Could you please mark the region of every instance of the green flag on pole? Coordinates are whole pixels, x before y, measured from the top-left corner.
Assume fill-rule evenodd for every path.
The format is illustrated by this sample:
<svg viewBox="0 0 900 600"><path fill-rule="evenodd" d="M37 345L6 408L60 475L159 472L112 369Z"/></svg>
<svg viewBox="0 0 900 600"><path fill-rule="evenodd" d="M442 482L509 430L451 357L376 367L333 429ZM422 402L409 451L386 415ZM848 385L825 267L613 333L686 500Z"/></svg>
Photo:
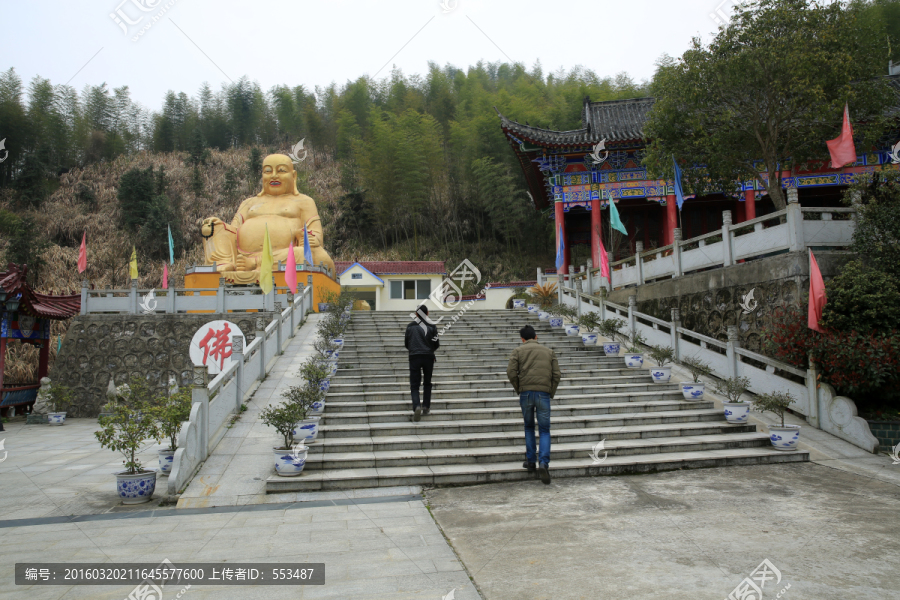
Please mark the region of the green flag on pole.
<svg viewBox="0 0 900 600"><path fill-rule="evenodd" d="M615 203L611 197L609 201L610 215L610 221L611 227L619 231L624 235L628 235L626 230L623 224L620 219Z"/></svg>

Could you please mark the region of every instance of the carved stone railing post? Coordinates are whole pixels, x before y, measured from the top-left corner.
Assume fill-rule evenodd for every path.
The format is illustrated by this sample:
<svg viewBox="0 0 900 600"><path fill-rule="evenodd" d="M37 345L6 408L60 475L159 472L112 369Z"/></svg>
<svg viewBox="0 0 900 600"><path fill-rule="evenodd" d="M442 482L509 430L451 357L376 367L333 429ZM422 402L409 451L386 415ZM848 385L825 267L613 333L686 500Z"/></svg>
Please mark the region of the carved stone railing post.
<svg viewBox="0 0 900 600"><path fill-rule="evenodd" d="M639 241L635 241L635 259L636 281L637 285L641 285L644 283L641 253L643 252L643 242Z"/></svg>
<svg viewBox="0 0 900 600"><path fill-rule="evenodd" d="M537 268L537 272L536 279L537 285L542 286L543 284L543 276L542 271L540 267Z"/></svg>
<svg viewBox="0 0 900 600"><path fill-rule="evenodd" d="M296 323L295 314L295 297L293 293L289 292L287 296L288 307L290 308L289 315L290 322L290 326L289 337L293 338L295 334L295 321Z"/></svg>
<svg viewBox="0 0 900 600"><path fill-rule="evenodd" d="M80 314L83 315L89 314L88 301L88 297L89 283L87 279L82 280L81 295L81 299Z"/></svg>
<svg viewBox="0 0 900 600"><path fill-rule="evenodd" d="M682 240L682 232L681 228L675 228L673 231L673 250L674 268L675 270L674 277L679 277L683 275L682 258L681 244Z"/></svg>
<svg viewBox="0 0 900 600"><path fill-rule="evenodd" d="M587 259L586 266L586 280L587 288L586 290L587 294L593 296L594 291L593 284L593 276L592 272L593 264L592 259Z"/></svg>
<svg viewBox="0 0 900 600"><path fill-rule="evenodd" d="M723 219L722 232L723 261L723 265L725 268L734 264L733 257L733 251L731 227L732 223L732 214L730 210L725 210L722 214Z"/></svg>
<svg viewBox="0 0 900 600"><path fill-rule="evenodd" d="M260 352L260 365L259 380L262 381L265 379L266 371L266 354L265 349L266 345L265 332L265 319L262 317L256 317L255 322L255 327L256 329L255 334L256 338L260 339L259 354Z"/></svg>
<svg viewBox="0 0 900 600"><path fill-rule="evenodd" d="M232 335L232 360L237 361L237 367L235 375L236 393L236 404L235 409L239 411L242 403L244 392L244 377L243 373L244 361L243 353L244 347L242 335Z"/></svg>
<svg viewBox="0 0 900 600"><path fill-rule="evenodd" d="M174 286L174 278L170 277L168 282L168 287L166 291L166 314L174 314L176 311L175 305L176 299L176 294Z"/></svg>
<svg viewBox="0 0 900 600"><path fill-rule="evenodd" d="M818 378L819 377L817 365L810 354L806 378L806 385L808 397L808 409L807 422L816 428L820 428L819 409Z"/></svg>
<svg viewBox="0 0 900 600"><path fill-rule="evenodd" d="M609 272L609 279L607 283L607 290L612 292L613 288L613 284L612 280L613 276L613 270L611 265L614 260L614 254L611 250L607 252L608 264L610 265Z"/></svg>
<svg viewBox="0 0 900 600"><path fill-rule="evenodd" d="M730 324L727 328L727 335L726 350L728 377L738 377L739 372L738 367L739 358L736 349L740 348L740 344L738 334L738 327Z"/></svg>
<svg viewBox="0 0 900 600"><path fill-rule="evenodd" d="M599 306L600 320L606 320L607 316L606 311L606 300L608 293L606 287L599 287Z"/></svg>
<svg viewBox="0 0 900 600"><path fill-rule="evenodd" d="M275 304L276 337L277 341L277 349L276 354L280 356L283 352L283 334L282 330L283 320L283 310L281 301L277 301Z"/></svg>
<svg viewBox="0 0 900 600"><path fill-rule="evenodd" d="M130 303L130 314L138 314L138 301L137 286L138 282L137 279L131 279L129 294Z"/></svg>
<svg viewBox="0 0 900 600"><path fill-rule="evenodd" d="M197 425L199 430L200 446L202 460L207 459L209 452L209 405L208 382L208 366L194 366L193 370L192 393L192 404L200 404L199 419Z"/></svg>
<svg viewBox="0 0 900 600"><path fill-rule="evenodd" d="M803 231L803 216L798 196L798 190L795 188L791 188L787 190L788 201L786 219L789 231L790 251L795 252L805 251L806 247Z"/></svg>
<svg viewBox="0 0 900 600"><path fill-rule="evenodd" d="M313 286L313 276L308 274L307 279L307 286L309 289L309 293L307 299L307 305L305 308L303 315L305 317L308 313L313 311L314 305L315 300L314 295L315 290Z"/></svg>
<svg viewBox="0 0 900 600"><path fill-rule="evenodd" d="M567 285L565 286L574 290L575 288L575 270L573 265L568 265L568 275L566 279Z"/></svg>
<svg viewBox="0 0 900 600"><path fill-rule="evenodd" d="M220 278L218 288L216 294L216 308L215 312L221 314L226 312L225 301L225 286L224 278Z"/></svg>
<svg viewBox="0 0 900 600"><path fill-rule="evenodd" d="M628 326L630 331L633 336L636 331L636 320L635 316L636 306L636 296L631 294L628 298L628 316L627 314L628 322Z"/></svg>
<svg viewBox="0 0 900 600"><path fill-rule="evenodd" d="M680 310L676 308L671 308L671 322L670 327L671 341L671 345L675 353L674 360L677 361L681 360L680 353L680 335L676 330L681 327L680 314Z"/></svg>

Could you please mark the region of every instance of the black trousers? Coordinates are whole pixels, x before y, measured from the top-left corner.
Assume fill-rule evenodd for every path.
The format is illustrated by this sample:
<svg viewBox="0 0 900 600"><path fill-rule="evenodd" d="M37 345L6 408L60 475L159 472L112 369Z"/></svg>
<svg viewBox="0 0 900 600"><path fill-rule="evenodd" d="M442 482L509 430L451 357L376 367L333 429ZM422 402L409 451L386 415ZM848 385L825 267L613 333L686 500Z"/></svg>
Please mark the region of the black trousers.
<svg viewBox="0 0 900 600"><path fill-rule="evenodd" d="M425 410L430 408L432 385L432 377L435 359L434 355L430 354L426 355L409 355L410 377L410 382L413 410L419 407L420 402L419 389L422 379L423 372L424 374L424 395L422 403Z"/></svg>

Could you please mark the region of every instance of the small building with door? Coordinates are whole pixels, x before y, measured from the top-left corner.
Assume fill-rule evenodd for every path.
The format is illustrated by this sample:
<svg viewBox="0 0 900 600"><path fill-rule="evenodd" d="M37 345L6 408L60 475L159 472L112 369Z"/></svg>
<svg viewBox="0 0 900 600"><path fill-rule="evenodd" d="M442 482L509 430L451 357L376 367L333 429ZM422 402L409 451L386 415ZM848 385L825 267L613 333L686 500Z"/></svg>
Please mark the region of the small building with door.
<svg viewBox="0 0 900 600"><path fill-rule="evenodd" d="M440 261L336 261L335 265L341 289L355 295L361 300L367 302L371 310L413 310L427 299L432 292L439 288L447 273L444 262Z"/></svg>

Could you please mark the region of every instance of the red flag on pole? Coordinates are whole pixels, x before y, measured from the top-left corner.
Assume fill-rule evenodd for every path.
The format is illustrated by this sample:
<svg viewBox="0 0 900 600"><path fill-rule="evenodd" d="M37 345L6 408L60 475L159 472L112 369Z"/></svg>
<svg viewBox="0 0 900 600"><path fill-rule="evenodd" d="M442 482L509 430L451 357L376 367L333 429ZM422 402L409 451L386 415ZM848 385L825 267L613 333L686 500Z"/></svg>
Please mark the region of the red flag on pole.
<svg viewBox="0 0 900 600"><path fill-rule="evenodd" d="M162 285L162 289L167 289L168 287L168 273L167 264L164 260L163 264Z"/></svg>
<svg viewBox="0 0 900 600"><path fill-rule="evenodd" d="M857 157L853 140L853 130L849 118L849 112L848 105L845 105L842 130L840 135L835 139L826 141L831 157L831 168L839 168L855 162Z"/></svg>
<svg viewBox="0 0 900 600"><path fill-rule="evenodd" d="M601 277L606 277L608 282L610 280L610 268L608 255L602 242L602 240L598 240L599 242L600 264L600 271Z"/></svg>
<svg viewBox="0 0 900 600"><path fill-rule="evenodd" d="M86 251L86 232L84 232L79 252L78 260L77 264L79 273L83 273L86 269L87 264Z"/></svg>
<svg viewBox="0 0 900 600"><path fill-rule="evenodd" d="M293 240L291 240L285 266L285 281L292 294L293 293L297 293L297 277L296 258L294 254L293 244Z"/></svg>
<svg viewBox="0 0 900 600"><path fill-rule="evenodd" d="M816 260L811 250L809 251L810 263L810 282L809 295L808 324L809 328L823 333L826 331L818 324L822 317L823 309L827 301L824 281Z"/></svg>

